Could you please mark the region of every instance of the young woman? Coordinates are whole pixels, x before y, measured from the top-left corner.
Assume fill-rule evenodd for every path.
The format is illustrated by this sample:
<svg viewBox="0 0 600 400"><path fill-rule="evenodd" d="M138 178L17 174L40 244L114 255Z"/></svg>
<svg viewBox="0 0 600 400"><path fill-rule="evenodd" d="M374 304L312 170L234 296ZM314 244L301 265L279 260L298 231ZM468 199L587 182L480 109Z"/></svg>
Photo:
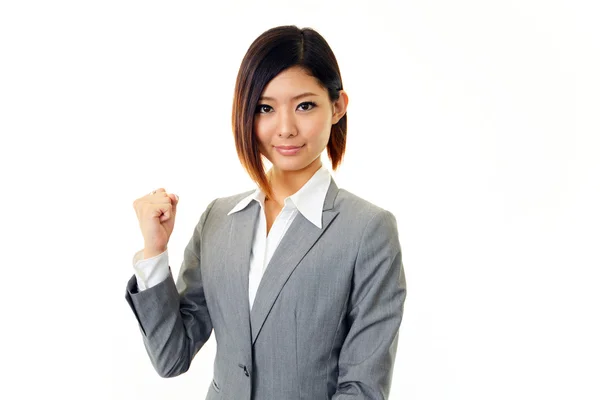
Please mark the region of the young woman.
<svg viewBox="0 0 600 400"><path fill-rule="evenodd" d="M134 258L135 273L127 285L126 297L137 318L146 348L157 373L166 378L186 372L193 358L214 330L217 346L213 380L206 399L278 399L386 399L389 392L406 289L395 217L390 213L338 187L320 158L326 148L334 170L340 163L345 150L347 123L346 109L348 102L335 56L322 36L313 30L284 25L266 31L253 42L243 60L237 77L233 108L233 129L239 159L257 185L256 190L213 200L202 215L185 250L180 273L176 283L169 269L166 247L174 225L178 196L159 189L133 202L146 246ZM272 166L266 173L262 158L267 159Z"/></svg>

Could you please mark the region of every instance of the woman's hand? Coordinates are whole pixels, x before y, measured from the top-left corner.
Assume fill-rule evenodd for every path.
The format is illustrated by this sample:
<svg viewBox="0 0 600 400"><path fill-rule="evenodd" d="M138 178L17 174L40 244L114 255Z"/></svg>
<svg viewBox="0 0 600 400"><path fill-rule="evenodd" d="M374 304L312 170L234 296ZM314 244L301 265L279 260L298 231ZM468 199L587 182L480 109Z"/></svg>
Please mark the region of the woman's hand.
<svg viewBox="0 0 600 400"><path fill-rule="evenodd" d="M144 240L144 259L152 257L160 254L166 250L168 242L174 227L177 206L179 198L174 194L168 194L165 189L161 188L149 194L135 200L133 204Z"/></svg>

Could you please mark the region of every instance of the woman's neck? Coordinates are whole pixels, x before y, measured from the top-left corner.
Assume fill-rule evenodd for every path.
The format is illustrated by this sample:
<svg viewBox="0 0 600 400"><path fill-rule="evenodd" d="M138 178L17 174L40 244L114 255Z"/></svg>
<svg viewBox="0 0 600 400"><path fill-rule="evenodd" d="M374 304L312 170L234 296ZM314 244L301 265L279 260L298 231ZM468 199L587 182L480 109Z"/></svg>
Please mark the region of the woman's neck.
<svg viewBox="0 0 600 400"><path fill-rule="evenodd" d="M304 169L296 171L287 171L279 169L274 166L268 172L267 177L270 183L273 194L273 198L266 200L275 200L278 204L283 205L284 199L295 193L303 187L308 182L315 172L321 168L322 164L321 160L317 159Z"/></svg>

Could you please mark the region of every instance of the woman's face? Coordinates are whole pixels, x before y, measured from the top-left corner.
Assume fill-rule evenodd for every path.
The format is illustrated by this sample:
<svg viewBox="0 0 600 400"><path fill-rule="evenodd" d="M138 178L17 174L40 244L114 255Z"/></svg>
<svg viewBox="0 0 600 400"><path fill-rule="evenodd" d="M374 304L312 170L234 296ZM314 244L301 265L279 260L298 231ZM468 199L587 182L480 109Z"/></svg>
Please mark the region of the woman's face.
<svg viewBox="0 0 600 400"><path fill-rule="evenodd" d="M346 111L347 95L342 91L339 100L334 103L330 101L327 90L320 86L317 79L309 75L301 67L292 67L283 71L268 83L262 94L257 107L254 122L254 133L258 139L260 152L272 163L274 169L281 172L301 171L307 169L313 172L321 166L320 157L328 142L332 124L336 124Z"/></svg>

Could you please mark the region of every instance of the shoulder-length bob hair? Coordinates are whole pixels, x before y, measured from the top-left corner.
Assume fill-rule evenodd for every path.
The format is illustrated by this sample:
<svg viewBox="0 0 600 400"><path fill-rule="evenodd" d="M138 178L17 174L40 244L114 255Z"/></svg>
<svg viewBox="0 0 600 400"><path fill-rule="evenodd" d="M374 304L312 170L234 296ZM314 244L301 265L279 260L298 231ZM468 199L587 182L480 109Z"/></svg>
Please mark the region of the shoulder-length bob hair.
<svg viewBox="0 0 600 400"><path fill-rule="evenodd" d="M232 111L232 119L233 131L237 153L241 163L250 176L270 198L272 193L253 128L256 108L260 97L267 84L282 71L294 66L300 66L309 74L317 79L323 88L327 90L331 101L336 102L340 95L339 91L343 89L341 75L337 61L328 43L318 32L310 28L301 29L295 26L280 26L268 30L259 36L250 46L242 61L236 81ZM336 124L332 125L327 151L334 170L338 167L342 160L345 151L347 126L347 118L345 114Z"/></svg>

